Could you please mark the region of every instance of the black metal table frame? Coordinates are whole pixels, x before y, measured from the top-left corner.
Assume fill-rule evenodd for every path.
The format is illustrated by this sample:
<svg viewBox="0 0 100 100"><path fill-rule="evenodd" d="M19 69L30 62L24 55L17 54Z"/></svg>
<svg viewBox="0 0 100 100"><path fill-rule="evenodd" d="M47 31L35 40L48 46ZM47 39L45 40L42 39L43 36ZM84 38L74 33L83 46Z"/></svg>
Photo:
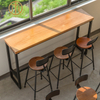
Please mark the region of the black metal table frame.
<svg viewBox="0 0 100 100"><path fill-rule="evenodd" d="M19 53L17 54L14 53L15 56L15 63L16 63L16 71L15 70L13 70L11 62L10 51L9 51L10 47L6 44L6 49L7 49L8 63L9 63L10 75L12 79L16 84L19 87L20 90L22 87L21 86L20 72L28 68L28 67L25 68L21 70L19 69L19 61L18 61L18 55ZM88 34L87 34L87 37L90 37L91 27L92 27L92 21L89 22L89 29L88 29ZM79 37L80 26L77 27L76 41ZM13 76L13 75L15 75ZM14 76L16 76L14 77ZM15 78L16 77L16 78Z"/></svg>

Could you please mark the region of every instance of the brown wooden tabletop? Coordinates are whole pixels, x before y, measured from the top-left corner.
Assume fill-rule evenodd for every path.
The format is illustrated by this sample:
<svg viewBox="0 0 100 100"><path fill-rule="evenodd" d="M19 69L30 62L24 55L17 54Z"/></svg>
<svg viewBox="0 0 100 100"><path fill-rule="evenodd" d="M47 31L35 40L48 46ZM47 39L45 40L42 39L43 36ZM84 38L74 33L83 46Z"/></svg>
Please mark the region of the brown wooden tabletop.
<svg viewBox="0 0 100 100"><path fill-rule="evenodd" d="M72 11L68 13L66 13L51 19L35 26L28 28L22 31L18 32L17 33L7 37L4 39L7 45L12 49L15 54L17 54L36 45L37 45L52 38L61 34L68 31L81 25L88 22L93 20L94 18L85 12L86 11L81 10L77 10L79 11Z"/></svg>

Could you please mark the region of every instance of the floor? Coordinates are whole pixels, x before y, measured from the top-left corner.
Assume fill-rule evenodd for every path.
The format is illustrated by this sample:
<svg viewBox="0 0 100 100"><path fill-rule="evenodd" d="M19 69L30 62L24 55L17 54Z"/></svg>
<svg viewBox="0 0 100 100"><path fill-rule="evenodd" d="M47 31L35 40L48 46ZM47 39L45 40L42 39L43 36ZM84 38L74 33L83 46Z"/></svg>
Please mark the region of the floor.
<svg viewBox="0 0 100 100"><path fill-rule="evenodd" d="M23 71L22 73L21 71L22 88L20 91L15 84L11 79L12 78L8 77L0 81L0 100L34 100L34 93L28 85L27 84L25 89L24 87L24 83L26 74L26 71ZM88 86L94 89L95 90L100 81L99 70L100 70L99 66L100 68L100 44L99 46L100 40L100 34L97 34L90 38L96 38L94 37L99 36L99 39L94 43L94 46L95 50L94 48L95 62L95 68L94 72L93 69L92 64L88 66L88 67L83 70L82 75L87 74L89 75L89 77L87 81L81 83L81 86ZM77 89L76 89L75 85L75 81L72 81L72 76L70 76L65 79L61 81L60 82L59 87L60 91L60 95L56 97L53 98L53 100L73 100L74 97ZM48 87L43 90L37 93L37 100L45 100L45 96L50 92L50 88ZM38 84L37 82L38 88L39 88L43 86L48 83L43 79L44 80L40 80L40 74L38 77ZM53 90L57 89L56 88L57 81L54 76L50 73L50 75L53 87ZM73 64L74 70L75 79L77 79L79 76L79 68L78 68L74 65ZM69 72L65 67L64 71L61 67L61 77L63 77L63 76L68 74ZM77 58L73 58L73 61L77 63L79 66L80 64L80 56L75 57ZM57 67L53 69L52 68L52 72L54 72L57 76L58 68L59 67ZM53 66L59 63L59 60L55 58L55 59L52 66ZM84 59L84 65L87 65L85 64L89 63L89 61L85 56ZM32 79L31 81L30 79L30 83L33 87L34 85L34 79ZM77 48L74 53L74 55L78 54L80 52ZM34 75L34 73L31 69L30 72L29 77L33 75ZM92 52L88 51L88 54L91 58L91 53ZM98 94L98 100L100 100L100 94ZM44 72L44 75L46 75L46 72ZM97 90L100 91L100 88Z"/></svg>

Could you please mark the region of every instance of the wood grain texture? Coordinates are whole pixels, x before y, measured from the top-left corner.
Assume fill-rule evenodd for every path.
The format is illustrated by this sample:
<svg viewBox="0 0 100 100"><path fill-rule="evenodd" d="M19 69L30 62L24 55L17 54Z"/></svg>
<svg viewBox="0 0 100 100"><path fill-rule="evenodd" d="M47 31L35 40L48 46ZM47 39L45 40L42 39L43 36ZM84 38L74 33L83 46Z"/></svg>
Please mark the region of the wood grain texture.
<svg viewBox="0 0 100 100"><path fill-rule="evenodd" d="M65 14L67 13L64 14L49 20L50 21L46 21L42 23L44 25L54 29L57 31L61 32L65 32L77 27L90 21L94 19L93 17L88 14L84 11L83 10L79 10L77 11L73 11L69 13Z"/></svg>
<svg viewBox="0 0 100 100"><path fill-rule="evenodd" d="M63 33L68 31L83 24L92 20L93 20L93 17L89 15L86 13L84 14L83 12L85 11L72 11L72 12L64 14L49 20L43 23L42 23L39 25L34 26L26 29L8 37L7 37L4 39L8 46L12 49L15 54L17 54L32 47L48 40Z"/></svg>
<svg viewBox="0 0 100 100"><path fill-rule="evenodd" d="M25 50L41 43L53 37L54 35L55 37L58 33L54 31L48 29L38 25L33 27L32 27L17 33L18 34L15 34L6 38L5 37L5 41L8 45L14 52L16 54L21 52Z"/></svg>
<svg viewBox="0 0 100 100"><path fill-rule="evenodd" d="M37 71L43 70L45 68L42 66L36 66L36 62L39 60L45 59L42 57L35 57L31 59L30 59L29 63L28 63L30 68ZM47 63L43 66L47 67Z"/></svg>
<svg viewBox="0 0 100 100"><path fill-rule="evenodd" d="M54 54L57 58L62 59L68 59L69 58L68 54L64 55L62 55L62 50L67 49L67 47L62 46L64 47L59 47L54 50Z"/></svg>
<svg viewBox="0 0 100 100"><path fill-rule="evenodd" d="M93 46L91 45L87 45L88 42L92 40L91 39L86 37L82 37L78 38L76 42L77 46L84 49L88 49L89 48Z"/></svg>
<svg viewBox="0 0 100 100"><path fill-rule="evenodd" d="M97 100L97 93L95 92L96 91L89 87L82 87L78 89L76 95L77 99L80 100Z"/></svg>

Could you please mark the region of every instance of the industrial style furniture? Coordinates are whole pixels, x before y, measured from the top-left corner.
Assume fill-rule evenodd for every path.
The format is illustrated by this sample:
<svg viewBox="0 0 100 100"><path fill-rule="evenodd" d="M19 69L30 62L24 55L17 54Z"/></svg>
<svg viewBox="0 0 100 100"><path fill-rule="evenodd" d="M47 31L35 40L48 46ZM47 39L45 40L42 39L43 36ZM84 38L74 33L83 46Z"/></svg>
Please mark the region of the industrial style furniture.
<svg viewBox="0 0 100 100"><path fill-rule="evenodd" d="M52 58L51 63L52 63L54 56L57 58L58 58L60 62L59 61L59 65L56 66L59 66L58 73L58 77L55 76L55 75L51 70L51 66L52 64L50 64L49 71L52 73L57 80L57 88L58 90L59 82L59 81L71 75L72 75L72 79L74 82L74 75L73 71L72 58L71 59L75 46L74 45L69 47L62 46L64 47L59 47L54 50L54 55ZM61 64L62 64L61 61L63 61L63 69L65 70L67 69L64 69L64 65L71 73L66 76L62 78L60 78ZM71 69L69 68L69 64L71 61ZM67 66L65 62L67 59L68 61ZM54 67L53 66L53 68L54 68Z"/></svg>
<svg viewBox="0 0 100 100"><path fill-rule="evenodd" d="M97 36L95 39L91 40L90 38L86 37L81 37L76 40L76 44L80 49L81 47L81 66L77 65L74 61L73 63L79 68L80 68L80 77L82 73L82 69L86 68L87 67L91 64L93 64L93 71L95 69L94 62L94 55L93 51L94 47L93 44L98 38ZM83 67L83 57L84 55L92 62ZM85 50L91 50L92 52L92 59L91 59L87 56L85 52L87 51Z"/></svg>
<svg viewBox="0 0 100 100"><path fill-rule="evenodd" d="M97 93L95 92L96 91L91 88L86 86L82 87L81 87L79 83L83 81L86 81L88 79L88 75L82 75L84 76L80 76L75 82L75 86L77 87L77 91L75 96L74 99L75 100L77 96L77 99L80 100L97 100Z"/></svg>
<svg viewBox="0 0 100 100"><path fill-rule="evenodd" d="M8 60L10 72L10 75L13 80L20 89L21 89L21 85L20 72L24 70L25 69L27 68L21 69L19 67L19 62L18 55L22 52L41 43L42 43L52 38L62 34L75 28L77 28L76 40L79 36L79 32L80 26L88 22L89 22L89 28L87 36L88 38L90 35L91 30L92 22L94 18L87 13L81 9L80 9L76 11L72 11L68 13L66 13L56 17L44 22L39 24L26 29L18 32L17 33L7 37L4 39L6 44ZM9 50L10 48L13 52L15 56L16 70L14 70L11 63L11 59Z"/></svg>
<svg viewBox="0 0 100 100"><path fill-rule="evenodd" d="M36 92L38 92L43 89L47 87L48 86L50 86L52 92L52 87L50 78L48 69L47 65L48 61L48 57L45 58L41 57L35 57L33 58L29 61L29 67L28 67L25 81L24 87L26 87L26 83L31 87L34 92L34 100L36 100ZM37 74L38 76L37 71L39 71L41 75L41 80L43 75L44 79L46 79L49 83L49 84L42 88L37 91L36 89L37 85ZM29 78L28 79L29 69L30 67L34 72L35 70L35 76L33 77L33 76ZM31 79L34 78L35 78L34 85L34 90L33 88L28 81ZM45 71L47 71L48 76L48 80L42 73Z"/></svg>
<svg viewBox="0 0 100 100"><path fill-rule="evenodd" d="M100 91L98 92L97 92L100 86L100 83L99 83L96 89L97 95L98 93L99 95ZM99 70L99 74L100 76L100 72Z"/></svg>
<svg viewBox="0 0 100 100"><path fill-rule="evenodd" d="M100 86L100 83L99 83L96 89L97 94L100 93L100 91L98 92L97 92Z"/></svg>
<svg viewBox="0 0 100 100"><path fill-rule="evenodd" d="M46 100L53 100L51 98L60 94L60 90L57 90L53 91L46 96Z"/></svg>

